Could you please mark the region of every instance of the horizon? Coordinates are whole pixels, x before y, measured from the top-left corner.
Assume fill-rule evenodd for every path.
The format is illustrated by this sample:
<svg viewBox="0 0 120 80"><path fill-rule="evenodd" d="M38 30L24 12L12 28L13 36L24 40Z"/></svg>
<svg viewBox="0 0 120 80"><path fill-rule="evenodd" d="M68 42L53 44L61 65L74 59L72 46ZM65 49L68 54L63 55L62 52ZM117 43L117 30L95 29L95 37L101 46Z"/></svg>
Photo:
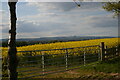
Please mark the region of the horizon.
<svg viewBox="0 0 120 80"><path fill-rule="evenodd" d="M120 38L120 36L58 36L61 37L66 37L64 38L71 37L106 37L107 39L107 37ZM54 37L38 37L36 38L16 38L19 39L32 39L45 38L56 38ZM8 38L3 38L6 39L10 39ZM4 40L2 39L0 39L0 40Z"/></svg>

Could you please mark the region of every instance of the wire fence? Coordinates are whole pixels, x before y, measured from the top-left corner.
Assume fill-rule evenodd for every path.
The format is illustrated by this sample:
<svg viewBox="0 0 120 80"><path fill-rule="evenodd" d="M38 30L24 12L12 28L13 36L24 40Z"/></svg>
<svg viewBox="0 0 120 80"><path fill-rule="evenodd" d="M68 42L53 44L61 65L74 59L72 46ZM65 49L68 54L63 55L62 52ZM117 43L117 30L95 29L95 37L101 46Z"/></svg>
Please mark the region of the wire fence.
<svg viewBox="0 0 120 80"><path fill-rule="evenodd" d="M66 71L73 69L74 69L86 66L95 64L100 61L105 60L107 60L113 58L117 56L120 56L120 54L119 50L120 50L118 46L110 48L106 47L102 42L101 45L97 45L81 47L68 48L58 49L43 50L27 51L18 51L19 54L23 54L20 56L18 56L19 62L17 70L18 72L18 78L35 78L39 76L42 76L55 73Z"/></svg>

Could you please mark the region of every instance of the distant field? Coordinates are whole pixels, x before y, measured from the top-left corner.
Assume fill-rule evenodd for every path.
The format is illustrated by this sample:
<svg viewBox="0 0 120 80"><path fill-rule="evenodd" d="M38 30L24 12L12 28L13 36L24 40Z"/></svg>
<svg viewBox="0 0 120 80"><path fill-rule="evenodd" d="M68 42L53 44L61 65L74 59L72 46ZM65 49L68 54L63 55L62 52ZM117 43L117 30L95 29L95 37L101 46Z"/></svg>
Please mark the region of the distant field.
<svg viewBox="0 0 120 80"><path fill-rule="evenodd" d="M109 38L105 39L97 39L91 40L81 41L77 41L65 42L61 42L46 44L39 44L27 46L20 47L16 48L19 50L17 51L24 51L35 50L39 50L54 49L69 48L74 47L78 47L89 46L96 45L100 45L101 42L105 42L105 45L109 47L115 46L119 44L120 44L119 39L120 41L120 38Z"/></svg>

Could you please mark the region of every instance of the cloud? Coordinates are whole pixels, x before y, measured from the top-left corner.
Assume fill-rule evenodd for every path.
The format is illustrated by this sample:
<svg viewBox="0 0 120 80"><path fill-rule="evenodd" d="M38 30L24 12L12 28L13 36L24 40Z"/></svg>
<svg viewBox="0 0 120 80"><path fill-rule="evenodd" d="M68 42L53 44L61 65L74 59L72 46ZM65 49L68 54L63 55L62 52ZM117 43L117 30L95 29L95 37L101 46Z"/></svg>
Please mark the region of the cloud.
<svg viewBox="0 0 120 80"><path fill-rule="evenodd" d="M25 0L23 1L30 2L74 2L71 0Z"/></svg>
<svg viewBox="0 0 120 80"><path fill-rule="evenodd" d="M65 35L67 34L62 33L64 34L60 34L58 33L65 32L69 31L70 33L71 27L73 25L69 24L63 23L56 22L58 23L54 22L56 23L50 22L40 22L42 23L38 22L39 23L35 22L29 21L31 22L27 21L18 21L17 25L17 29L18 35L20 38L22 36L23 37L27 36L25 37L31 37L29 36L34 37L40 37L51 36L55 36L62 35L60 36Z"/></svg>
<svg viewBox="0 0 120 80"><path fill-rule="evenodd" d="M61 12L64 11L69 11L77 7L75 3L71 2L36 2L32 3L30 2L26 5L31 6L36 6L37 7L37 11L38 10L41 12L48 12L56 10Z"/></svg>
<svg viewBox="0 0 120 80"><path fill-rule="evenodd" d="M35 23L31 22L19 21L17 23L17 28L18 32L20 32L29 33L38 31L37 27L38 27Z"/></svg>
<svg viewBox="0 0 120 80"><path fill-rule="evenodd" d="M31 3L33 2L29 2L25 5L30 6L34 6L35 7L36 6L38 11L41 12L56 12L57 9L57 12L62 12L67 11L78 10L78 7L77 6L74 2L37 2ZM77 3L81 5L81 8L80 6L79 10L97 10L95 9L99 10L97 9L102 9L102 6L103 4L99 2L80 2L82 3Z"/></svg>
<svg viewBox="0 0 120 80"><path fill-rule="evenodd" d="M86 17L87 21L85 21L85 23L90 24L91 27L98 27L101 28L99 27L104 28L117 27L118 27L118 19L117 18L113 18L111 14L110 15L106 14L108 15L105 14L103 15L92 16Z"/></svg>
<svg viewBox="0 0 120 80"><path fill-rule="evenodd" d="M54 22L55 23L51 22L47 21L49 22L34 22L30 21L32 22L28 21L18 21L17 25L17 29L19 33L24 32L25 33L38 32L47 32L52 31L50 32L54 31L52 32L56 31L65 30L63 29L68 29L69 26L71 26L71 24L64 23Z"/></svg>
<svg viewBox="0 0 120 80"><path fill-rule="evenodd" d="M9 23L0 23L0 29L2 32L3 33L8 33L9 27Z"/></svg>

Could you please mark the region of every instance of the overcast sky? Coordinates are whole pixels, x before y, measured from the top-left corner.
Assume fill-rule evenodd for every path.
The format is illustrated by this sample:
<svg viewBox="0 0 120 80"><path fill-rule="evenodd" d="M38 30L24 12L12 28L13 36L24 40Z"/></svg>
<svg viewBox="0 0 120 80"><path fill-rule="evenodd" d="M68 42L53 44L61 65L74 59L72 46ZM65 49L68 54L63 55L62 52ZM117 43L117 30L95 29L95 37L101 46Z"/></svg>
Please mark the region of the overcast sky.
<svg viewBox="0 0 120 80"><path fill-rule="evenodd" d="M114 15L112 12L108 12L101 8L103 4L99 2L84 2L80 3L82 7L78 8L75 3L71 2L21 2L17 3L17 4L17 18L18 16L17 25L17 38L34 38L47 37L66 36L118 36L118 18L113 18L113 14ZM2 9L0 9L0 18L2 18L2 22L0 22L0 30L2 30L2 38L8 38L9 35L8 32L10 24L9 23L9 10L8 6L6 2L2 3Z"/></svg>

